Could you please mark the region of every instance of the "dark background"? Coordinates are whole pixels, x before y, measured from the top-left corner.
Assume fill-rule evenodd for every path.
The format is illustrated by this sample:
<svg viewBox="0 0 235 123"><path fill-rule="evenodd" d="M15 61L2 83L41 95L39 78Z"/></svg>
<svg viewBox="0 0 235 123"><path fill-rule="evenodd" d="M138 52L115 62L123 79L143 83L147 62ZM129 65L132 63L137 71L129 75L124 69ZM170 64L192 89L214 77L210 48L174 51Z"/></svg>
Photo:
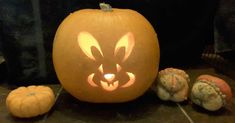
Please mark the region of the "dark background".
<svg viewBox="0 0 235 123"><path fill-rule="evenodd" d="M124 8L133 9L137 11L147 18L153 26L158 35L161 53L160 60L160 69L166 67L177 67L191 65L201 62L200 60L201 54L206 46L214 43L214 19L217 9L218 11L219 0L150 0L79 0L0 0L0 45L2 53L6 61L7 71L8 75L7 80L9 83L22 84L35 84L54 83L58 82L53 67L51 54L54 35L57 28L64 18L70 13L80 9L89 8L99 8L99 2L105 2L110 4L115 8Z"/></svg>

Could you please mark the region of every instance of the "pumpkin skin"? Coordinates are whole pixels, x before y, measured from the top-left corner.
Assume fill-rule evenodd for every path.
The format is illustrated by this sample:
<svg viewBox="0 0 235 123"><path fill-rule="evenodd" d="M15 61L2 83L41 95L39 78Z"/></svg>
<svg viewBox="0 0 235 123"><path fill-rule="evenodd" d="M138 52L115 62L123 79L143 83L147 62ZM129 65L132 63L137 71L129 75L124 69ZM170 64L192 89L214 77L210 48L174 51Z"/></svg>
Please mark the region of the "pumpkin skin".
<svg viewBox="0 0 235 123"><path fill-rule="evenodd" d="M82 101L98 103L109 103L124 102L132 100L143 94L151 85L156 77L158 70L160 54L157 35L152 26L145 17L133 10L127 9L120 9L114 8L110 11L106 11L97 9L85 9L76 11L65 18L58 28L54 39L53 50L53 61L56 73L59 80L63 87L73 96Z"/></svg>
<svg viewBox="0 0 235 123"><path fill-rule="evenodd" d="M44 86L37 86L31 85L33 86L23 87L19 87L16 89L11 91L8 95L6 101L7 108L12 115L17 117L24 118L28 118L40 115L45 113L49 111L53 105L55 101L55 97L53 92L50 87Z"/></svg>

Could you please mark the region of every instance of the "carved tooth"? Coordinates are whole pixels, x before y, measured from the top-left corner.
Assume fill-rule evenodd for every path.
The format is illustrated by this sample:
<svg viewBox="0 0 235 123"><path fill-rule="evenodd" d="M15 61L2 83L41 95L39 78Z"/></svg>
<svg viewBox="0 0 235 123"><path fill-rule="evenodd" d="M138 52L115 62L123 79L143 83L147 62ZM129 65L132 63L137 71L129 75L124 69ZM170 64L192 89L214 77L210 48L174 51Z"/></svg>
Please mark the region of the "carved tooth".
<svg viewBox="0 0 235 123"><path fill-rule="evenodd" d="M108 88L108 83L106 82L101 81L101 85L106 88L107 86Z"/></svg>
<svg viewBox="0 0 235 123"><path fill-rule="evenodd" d="M118 85L118 81L117 81L112 84L111 82L110 84L106 82L101 81L101 85L104 90L109 91L115 91L113 90L117 89Z"/></svg>
<svg viewBox="0 0 235 123"><path fill-rule="evenodd" d="M117 88L119 83L120 82L116 81L114 83L115 88L117 85Z"/></svg>

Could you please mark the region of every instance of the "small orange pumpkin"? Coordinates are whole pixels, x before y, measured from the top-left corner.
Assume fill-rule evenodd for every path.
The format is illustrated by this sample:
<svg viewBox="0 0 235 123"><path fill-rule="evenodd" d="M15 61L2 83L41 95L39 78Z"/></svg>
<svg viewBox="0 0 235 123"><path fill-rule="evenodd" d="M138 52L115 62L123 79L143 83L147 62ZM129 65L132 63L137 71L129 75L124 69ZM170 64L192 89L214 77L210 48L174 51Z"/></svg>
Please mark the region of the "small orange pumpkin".
<svg viewBox="0 0 235 123"><path fill-rule="evenodd" d="M17 117L24 118L28 118L40 115L45 113L49 111L53 105L55 101L55 97L53 92L50 87L44 86L35 86L31 85L33 86L24 87L20 87L14 90L9 93L6 100L6 104L8 109L11 114Z"/></svg>
<svg viewBox="0 0 235 123"><path fill-rule="evenodd" d="M112 8L107 4L101 4L101 10L97 9L88 9L80 10L70 14L60 25L56 33L53 46L53 62L57 76L63 86L70 94L83 101L102 103L119 102L123 102L135 99L144 93L149 88L156 77L158 70L159 60L160 54L157 35L154 29L144 16L133 10L127 9L120 9Z"/></svg>

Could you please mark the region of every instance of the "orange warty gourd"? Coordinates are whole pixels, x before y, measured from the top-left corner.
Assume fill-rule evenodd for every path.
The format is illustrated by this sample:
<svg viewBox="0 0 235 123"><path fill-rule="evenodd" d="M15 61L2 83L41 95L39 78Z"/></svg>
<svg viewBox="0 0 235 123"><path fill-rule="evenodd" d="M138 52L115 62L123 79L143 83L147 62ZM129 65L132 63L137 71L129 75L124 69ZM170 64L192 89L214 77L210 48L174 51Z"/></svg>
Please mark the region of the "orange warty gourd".
<svg viewBox="0 0 235 123"><path fill-rule="evenodd" d="M189 88L189 83L190 81L189 76L185 71L181 69L175 68L169 67L171 68L166 68L160 71L157 78L158 81L152 87L153 89L161 100L167 101L168 100L175 102L181 102L187 100L188 96Z"/></svg>
<svg viewBox="0 0 235 123"><path fill-rule="evenodd" d="M216 76L206 74L202 74L196 78L196 80L192 87L191 92L191 98L192 102L202 107L207 110L212 111L216 111L222 108L223 107L228 107L232 102L232 96L233 96L231 88L228 83L224 80Z"/></svg>
<svg viewBox="0 0 235 123"><path fill-rule="evenodd" d="M16 89L11 91L8 95L6 101L7 108L12 115L17 117L24 118L28 118L36 116L41 115L49 111L54 104L55 100L55 96L53 92L50 87L44 86L37 86L31 85L33 86L23 87L19 87Z"/></svg>
<svg viewBox="0 0 235 123"><path fill-rule="evenodd" d="M101 9L85 9L76 11L65 18L58 28L54 39L53 50L53 61L56 73L60 82L64 88L66 90L72 95L80 100L89 102L100 103L113 103L130 101L142 95L151 85L155 79L158 72L160 54L158 41L156 32L152 26L144 16L133 10L112 8L107 4L100 4Z"/></svg>

